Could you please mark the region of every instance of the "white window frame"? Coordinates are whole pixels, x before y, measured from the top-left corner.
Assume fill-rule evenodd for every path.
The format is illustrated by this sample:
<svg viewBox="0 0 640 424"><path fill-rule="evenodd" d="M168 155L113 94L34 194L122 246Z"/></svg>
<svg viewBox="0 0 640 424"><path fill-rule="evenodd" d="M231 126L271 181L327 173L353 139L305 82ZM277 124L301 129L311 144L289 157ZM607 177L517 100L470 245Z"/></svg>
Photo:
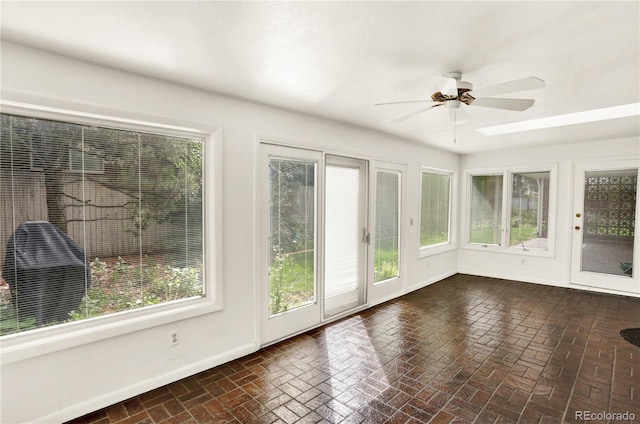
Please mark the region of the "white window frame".
<svg viewBox="0 0 640 424"><path fill-rule="evenodd" d="M420 193L418 207L418 224L417 228L418 234L418 257L422 258L457 249L457 220L453 217L457 217L457 202L458 184L457 173L451 170L441 169L425 166L421 166L420 171ZM449 212L448 217L449 239L447 242L426 246L420 246L422 210L422 176L424 172L450 176L449 199Z"/></svg>
<svg viewBox="0 0 640 424"><path fill-rule="evenodd" d="M203 259L205 296L182 300L65 323L48 327L43 327L1 337L0 360L2 365L146 329L222 310L223 306L222 261L222 129L218 126L153 117L142 120L121 116L121 110L109 115L80 112L4 100L0 100L0 112L4 113L72 123L182 137L191 137L203 139L204 229L204 255Z"/></svg>
<svg viewBox="0 0 640 424"><path fill-rule="evenodd" d="M555 254L556 213L557 191L557 173L558 167L557 163L540 165L504 167L496 168L464 170L465 211L462 226L464 233L463 248L473 250L484 251L553 258ZM512 187L512 174L538 173L539 172L549 172L549 197L548 212L547 249L517 246L510 246L510 230ZM501 221L502 227L500 244L487 244L472 242L470 240L471 204L472 176L503 176L502 210L502 217Z"/></svg>
<svg viewBox="0 0 640 424"><path fill-rule="evenodd" d="M403 203L404 183L403 178L404 176L403 169L399 167L394 167L390 164L382 164L383 166L377 167L373 167L371 182L372 186L371 195L372 201L369 207L371 215L371 222L370 226L371 230L372 246L369 253L369 260L372 265L374 264L375 253L377 240L376 228L377 218L377 193L378 183L377 178L378 172L384 172L394 174L398 176L398 235L397 239L398 247L398 275L379 281L375 281L373 266L370 266L371 270L370 280L374 286L381 285L389 282L396 281L404 277L403 272L402 265L404 258L404 252L402 247L403 241Z"/></svg>

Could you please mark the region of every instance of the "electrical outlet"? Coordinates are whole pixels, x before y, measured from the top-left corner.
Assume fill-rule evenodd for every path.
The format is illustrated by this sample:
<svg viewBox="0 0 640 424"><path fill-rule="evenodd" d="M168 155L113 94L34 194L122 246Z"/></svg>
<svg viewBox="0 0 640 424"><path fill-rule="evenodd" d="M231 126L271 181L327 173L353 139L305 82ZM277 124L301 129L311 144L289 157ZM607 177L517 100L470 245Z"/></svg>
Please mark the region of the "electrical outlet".
<svg viewBox="0 0 640 424"><path fill-rule="evenodd" d="M178 345L180 341L179 337L179 333L178 330L174 330L169 333L170 337L169 347L170 345L170 347Z"/></svg>
<svg viewBox="0 0 640 424"><path fill-rule="evenodd" d="M525 259L523 258L521 258L521 264L525 265L523 264L525 264Z"/></svg>

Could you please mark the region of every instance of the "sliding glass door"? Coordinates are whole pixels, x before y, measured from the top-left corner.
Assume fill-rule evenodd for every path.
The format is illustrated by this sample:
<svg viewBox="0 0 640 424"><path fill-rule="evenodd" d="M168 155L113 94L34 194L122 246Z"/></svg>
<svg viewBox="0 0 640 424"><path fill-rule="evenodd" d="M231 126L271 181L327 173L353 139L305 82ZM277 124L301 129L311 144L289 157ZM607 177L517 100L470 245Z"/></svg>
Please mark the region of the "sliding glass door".
<svg viewBox="0 0 640 424"><path fill-rule="evenodd" d="M258 300L260 313L260 345L266 345L321 324L325 320L364 304L366 300L368 230L367 191L367 161L324 154L316 151L262 143L260 148L259 201L259 238L257 256L260 279Z"/></svg>
<svg viewBox="0 0 640 424"><path fill-rule="evenodd" d="M366 250L370 237L367 224L367 162L363 160L327 155L325 171L326 180L325 189L325 252L324 275L324 313L325 317L337 314L361 305L365 302Z"/></svg>

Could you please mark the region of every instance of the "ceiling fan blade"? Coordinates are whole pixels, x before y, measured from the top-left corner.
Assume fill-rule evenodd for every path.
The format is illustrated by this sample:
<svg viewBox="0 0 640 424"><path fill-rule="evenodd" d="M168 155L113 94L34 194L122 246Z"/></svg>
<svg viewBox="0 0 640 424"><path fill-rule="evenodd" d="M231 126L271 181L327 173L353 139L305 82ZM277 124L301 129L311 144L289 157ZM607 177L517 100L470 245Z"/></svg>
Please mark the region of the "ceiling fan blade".
<svg viewBox="0 0 640 424"><path fill-rule="evenodd" d="M529 108L534 104L534 100L530 99L522 99L500 98L477 98L471 102L470 106L476 106L492 108L509 110L518 111L523 111Z"/></svg>
<svg viewBox="0 0 640 424"><path fill-rule="evenodd" d="M509 93L532 90L542 88L546 85L543 80L536 77L530 77L481 88L468 93L475 97L487 97Z"/></svg>
<svg viewBox="0 0 640 424"><path fill-rule="evenodd" d="M406 120L414 116L425 112L435 107L441 106L443 105L442 103L438 103L419 110L408 114L401 117L391 122L396 123L401 122Z"/></svg>
<svg viewBox="0 0 640 424"><path fill-rule="evenodd" d="M458 90L457 83L456 79L448 77L432 77L433 89L434 92L440 91L443 94L449 96L458 96Z"/></svg>
<svg viewBox="0 0 640 424"><path fill-rule="evenodd" d="M454 125L458 125L464 123L468 121L468 117L466 113L462 107L458 108L453 108L448 110L451 121Z"/></svg>
<svg viewBox="0 0 640 424"><path fill-rule="evenodd" d="M419 103L430 102L431 104L432 100L430 99L425 99L423 100L415 100L407 101L387 102L374 104L376 105L374 106L391 105L397 104L414 103Z"/></svg>

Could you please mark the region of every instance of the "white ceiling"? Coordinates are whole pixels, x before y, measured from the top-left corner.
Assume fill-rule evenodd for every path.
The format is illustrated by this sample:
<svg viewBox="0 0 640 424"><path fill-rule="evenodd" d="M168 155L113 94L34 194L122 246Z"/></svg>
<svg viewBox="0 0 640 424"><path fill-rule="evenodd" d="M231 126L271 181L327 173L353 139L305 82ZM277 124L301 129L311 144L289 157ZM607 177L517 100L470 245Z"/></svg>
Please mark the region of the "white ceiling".
<svg viewBox="0 0 640 424"><path fill-rule="evenodd" d="M1 2L2 39L110 66L229 95L348 122L460 153L466 153L519 146L567 143L640 135L640 120L636 117L500 136L485 136L474 130L479 127L640 102L640 3L636 1L616 2L249 2L154 2ZM546 81L545 89L510 95L536 99L535 105L524 113L465 106L469 121L457 126L457 143L453 144L453 128L446 111L439 107L396 124L392 121L425 105L373 106L380 102L429 98L432 91L431 77L457 70L477 88L533 75Z"/></svg>

